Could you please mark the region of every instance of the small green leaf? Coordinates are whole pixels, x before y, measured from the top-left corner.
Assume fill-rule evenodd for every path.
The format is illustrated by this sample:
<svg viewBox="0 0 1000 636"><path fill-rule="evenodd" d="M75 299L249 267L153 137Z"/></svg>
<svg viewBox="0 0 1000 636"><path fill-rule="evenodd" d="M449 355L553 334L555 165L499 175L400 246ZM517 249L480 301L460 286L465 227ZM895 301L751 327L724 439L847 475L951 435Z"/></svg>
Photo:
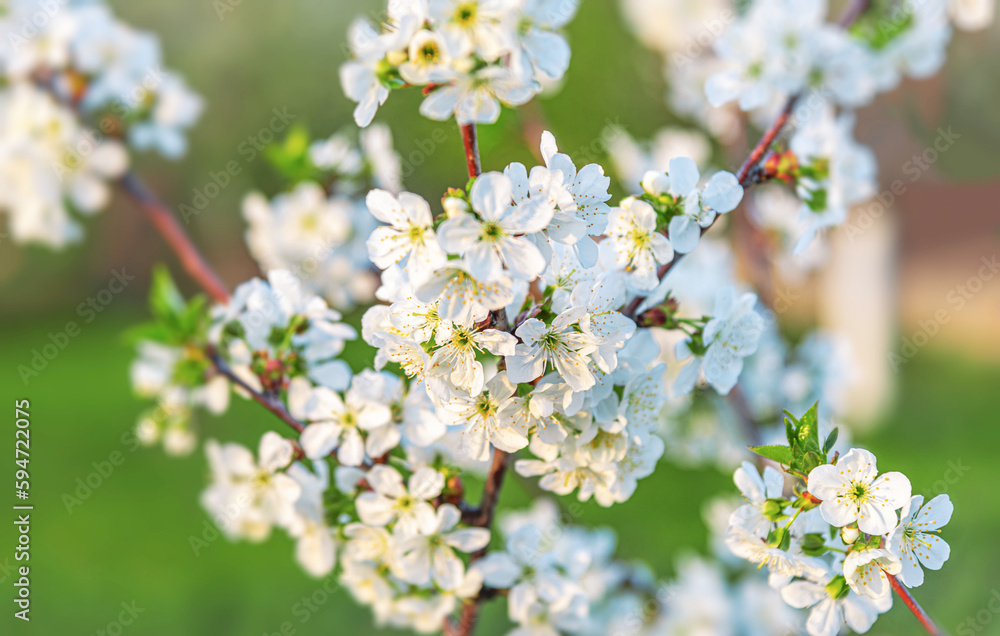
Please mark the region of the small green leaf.
<svg viewBox="0 0 1000 636"><path fill-rule="evenodd" d="M766 458L784 465L788 465L793 461L793 456L790 448L785 446L777 445L762 445L764 446L747 447L752 451Z"/></svg>
<svg viewBox="0 0 1000 636"><path fill-rule="evenodd" d="M154 322L149 322L129 328L124 334L124 339L126 343L135 346L141 341L153 341L158 343L171 345L176 343L176 339L170 330L160 323Z"/></svg>
<svg viewBox="0 0 1000 636"><path fill-rule="evenodd" d="M839 428L834 428L833 430L826 439L824 444L823 449L824 454L828 454L836 443L839 433Z"/></svg>
<svg viewBox="0 0 1000 636"><path fill-rule="evenodd" d="M786 417L784 421L786 432L786 436L790 447L794 446L796 442L796 436L795 427L793 422L798 422L788 411L784 411Z"/></svg>
<svg viewBox="0 0 1000 636"><path fill-rule="evenodd" d="M177 288L167 268L159 264L153 271L149 299L151 311L155 317L165 322L175 324L179 316L185 309L185 302Z"/></svg>
<svg viewBox="0 0 1000 636"><path fill-rule="evenodd" d="M818 401L803 415L799 422L798 436L803 442L805 447L809 450L817 451L820 449L819 438Z"/></svg>
<svg viewBox="0 0 1000 636"><path fill-rule="evenodd" d="M313 163L309 154L310 138L308 131L304 125L297 124L292 127L282 143L269 145L265 148L264 155L271 165L284 177L295 183L308 180L318 180L320 171Z"/></svg>

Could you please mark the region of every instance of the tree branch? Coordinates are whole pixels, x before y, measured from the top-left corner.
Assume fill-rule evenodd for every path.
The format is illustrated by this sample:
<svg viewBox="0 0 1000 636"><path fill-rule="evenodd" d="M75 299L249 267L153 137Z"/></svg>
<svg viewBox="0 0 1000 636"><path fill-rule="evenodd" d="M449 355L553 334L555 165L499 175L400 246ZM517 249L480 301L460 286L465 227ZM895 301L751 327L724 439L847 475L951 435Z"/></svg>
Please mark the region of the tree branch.
<svg viewBox="0 0 1000 636"><path fill-rule="evenodd" d="M140 207L171 249L175 252L184 268L199 285L220 304L229 301L229 292L218 276L201 254L179 223L174 213L149 190L135 173L128 171L120 181L122 187ZM214 347L210 346L206 352L216 371L248 394L253 399L299 433L306 427L290 414L280 399L257 391L240 378L222 358Z"/></svg>
<svg viewBox="0 0 1000 636"><path fill-rule="evenodd" d="M893 575L886 573L890 584L895 593L901 598L909 610L913 613L930 636L942 636L943 634L934 623L908 590Z"/></svg>
<svg viewBox="0 0 1000 636"><path fill-rule="evenodd" d="M228 289L195 246L185 231L178 222L174 213L147 188L136 174L129 170L119 181L123 188L137 204L177 256L186 272L218 303L226 303L229 299Z"/></svg>
<svg viewBox="0 0 1000 636"><path fill-rule="evenodd" d="M468 171L470 179L478 176L482 173L478 145L476 123L460 125L465 152Z"/></svg>
<svg viewBox="0 0 1000 636"><path fill-rule="evenodd" d="M250 386L233 371L213 347L209 347L207 353L215 368L219 373L229 379L234 385L238 386L247 393L257 402L291 427L299 434L305 429L305 425L298 421L289 413L280 399L259 392Z"/></svg>

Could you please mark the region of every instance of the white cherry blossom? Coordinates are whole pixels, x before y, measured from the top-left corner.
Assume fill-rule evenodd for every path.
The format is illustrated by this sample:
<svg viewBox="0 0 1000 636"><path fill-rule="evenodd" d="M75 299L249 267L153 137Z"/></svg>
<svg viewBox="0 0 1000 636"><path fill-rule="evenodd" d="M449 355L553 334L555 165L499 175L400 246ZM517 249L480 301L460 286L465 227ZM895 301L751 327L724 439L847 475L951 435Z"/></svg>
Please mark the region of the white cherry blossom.
<svg viewBox="0 0 1000 636"><path fill-rule="evenodd" d="M822 501L820 509L824 519L833 526L840 528L857 521L860 531L873 535L884 535L894 529L898 523L896 512L909 501L911 493L910 481L900 472L890 472L878 477L875 455L866 450L853 448L835 464L815 467L810 473L808 483L809 492Z"/></svg>

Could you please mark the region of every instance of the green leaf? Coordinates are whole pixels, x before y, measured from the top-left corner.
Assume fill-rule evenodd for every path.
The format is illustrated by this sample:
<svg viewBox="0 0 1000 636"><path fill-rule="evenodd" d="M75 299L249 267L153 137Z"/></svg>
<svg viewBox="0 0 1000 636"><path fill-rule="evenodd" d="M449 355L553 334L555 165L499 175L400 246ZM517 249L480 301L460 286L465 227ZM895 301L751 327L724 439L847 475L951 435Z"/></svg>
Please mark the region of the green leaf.
<svg viewBox="0 0 1000 636"><path fill-rule="evenodd" d="M801 546L802 552L808 556L818 557L824 555L828 550L825 540L821 534L817 533L810 533L804 535L801 542Z"/></svg>
<svg viewBox="0 0 1000 636"><path fill-rule="evenodd" d="M812 192L809 197L805 202L810 210L817 213L825 211L828 206L828 195L826 189L819 189Z"/></svg>
<svg viewBox="0 0 1000 636"><path fill-rule="evenodd" d="M167 268L159 264L153 271L149 299L151 311L156 318L170 324L176 324L181 313L185 308L185 302L177 288Z"/></svg>
<svg viewBox="0 0 1000 636"><path fill-rule="evenodd" d="M824 455L828 454L836 443L839 433L839 428L834 428L833 430L826 439L823 447L823 451Z"/></svg>
<svg viewBox="0 0 1000 636"><path fill-rule="evenodd" d="M184 335L189 337L200 336L207 327L209 314L207 306L208 300L206 296L200 294L191 298L188 303L186 309L180 317L180 325Z"/></svg>
<svg viewBox="0 0 1000 636"><path fill-rule="evenodd" d="M281 144L272 144L266 147L264 154L269 163L284 177L295 183L308 180L318 180L319 170L313 163L309 154L310 136L306 126L299 124L294 124L290 129L288 134Z"/></svg>
<svg viewBox="0 0 1000 636"><path fill-rule="evenodd" d="M787 466L791 464L793 457L790 447L778 445L761 445L763 446L747 447L752 451L763 457Z"/></svg>
<svg viewBox="0 0 1000 636"><path fill-rule="evenodd" d="M812 406L801 418L799 422L799 427L798 436L809 450L819 450L819 432L818 401L812 405Z"/></svg>
<svg viewBox="0 0 1000 636"><path fill-rule="evenodd" d="M784 411L786 417L784 421L786 432L786 437L790 447L793 447L797 441L795 429L795 425L798 421L790 412Z"/></svg>
<svg viewBox="0 0 1000 636"><path fill-rule="evenodd" d="M141 341L153 341L158 343L171 345L176 343L176 339L173 333L162 324L155 322L149 322L132 327L126 330L123 336L126 343L133 346L137 345Z"/></svg>

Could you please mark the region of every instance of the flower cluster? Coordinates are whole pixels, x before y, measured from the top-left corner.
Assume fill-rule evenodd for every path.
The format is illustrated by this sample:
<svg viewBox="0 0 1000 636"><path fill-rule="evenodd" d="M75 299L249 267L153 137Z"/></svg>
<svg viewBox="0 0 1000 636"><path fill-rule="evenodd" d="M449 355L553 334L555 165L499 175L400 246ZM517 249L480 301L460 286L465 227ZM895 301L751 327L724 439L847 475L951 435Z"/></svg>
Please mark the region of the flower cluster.
<svg viewBox="0 0 1000 636"><path fill-rule="evenodd" d="M234 374L250 388L258 392L277 393L287 388L289 381L302 376L317 385L339 390L347 388L352 376L349 366L338 358L347 341L356 339L354 328L340 322L341 315L329 307L325 301L307 290L295 276L284 270L269 271L267 281L255 278L239 286L228 303L214 307L212 311L212 325L208 333L209 341L225 359Z"/></svg>
<svg viewBox="0 0 1000 636"><path fill-rule="evenodd" d="M276 526L297 540L296 557L305 570L317 577L327 576L339 563L340 581L360 603L371 605L379 622L424 632L438 631L443 620L460 603L477 595L483 584L482 572L467 568L463 555L482 549L490 542L490 530L463 524L461 510L443 500L450 495L445 472L429 465L416 465L400 460L397 468L383 463L352 468L340 466L332 485L327 459L303 459L303 450L272 432L261 439L258 458L241 445L209 442L207 448L212 469L212 482L201 501L222 531L231 539L264 540Z"/></svg>
<svg viewBox="0 0 1000 636"><path fill-rule="evenodd" d="M782 0L756 0L744 15L714 42L714 50L723 67L710 76L705 86L708 100L716 106L735 100L743 111L750 111L776 103L793 95L808 92L842 106L854 108L870 103L876 94L895 88L904 76L924 78L937 72L945 60L945 48L951 38L951 26L947 16L947 2L943 0L904 4L878 3L847 30L827 21L828 4L821 0L792 4Z"/></svg>
<svg viewBox="0 0 1000 636"><path fill-rule="evenodd" d="M202 496L202 504L211 515L216 526L231 540L242 539L259 542L267 538L274 527L282 528L297 541L296 558L306 571L315 576L324 576L333 568L335 557L334 535L326 523L323 496L329 485L329 469L324 463L315 463L313 469L295 459L297 454L293 443L274 432L268 432L260 440L257 457L248 449L236 443L220 444L213 439L205 443L213 481Z"/></svg>
<svg viewBox="0 0 1000 636"><path fill-rule="evenodd" d="M357 104L353 117L360 127L368 126L393 89L421 86L426 96L419 111L427 118L444 121L454 116L458 124L493 123L499 117L501 105L516 106L526 103L546 85L559 81L569 67L570 49L560 31L576 14L579 0L401 0L390 3L380 32L363 18L353 22L349 36L352 59L341 66L340 77L345 94Z"/></svg>
<svg viewBox="0 0 1000 636"><path fill-rule="evenodd" d="M731 583L732 573L710 561L688 557L679 561L677 580L660 582L644 567L615 558L616 538L609 529L588 530L571 524L578 510L557 508L550 500L538 500L529 511L508 513L499 521L505 544L473 565L489 588L506 590L508 616L517 626L511 634L545 634L663 636L692 633L749 635L754 634L790 635L801 631L794 611L783 603L777 591L769 588L755 571Z"/></svg>
<svg viewBox="0 0 1000 636"><path fill-rule="evenodd" d="M942 68L953 25L966 30L983 29L993 21L993 3L938 0L908 3L870 2L848 29L830 21L827 1L790 2L786 0L756 0L743 6L726 0L714 0L691 7L685 2L651 2L647 0L623 0L625 13L644 43L665 56L664 70L669 86L668 104L678 113L698 120L711 135L728 144L741 136L741 111L747 111L761 127L774 120L775 114L795 96L794 117L797 129L788 154L775 159L767 178L779 178L792 184L801 203L782 219L782 232L789 235L788 252L803 253L821 230L844 223L850 205L868 200L877 192L875 163L871 151L853 140L854 117L851 111L871 102L878 94L895 88L903 77L926 78ZM637 160L633 150L625 159L633 169ZM775 220L769 209L761 209L765 220ZM777 203L772 198L761 200L761 208ZM780 158L784 165L775 173Z"/></svg>
<svg viewBox="0 0 1000 636"><path fill-rule="evenodd" d="M368 241L372 261L384 271L378 296L390 304L369 309L363 320L363 338L377 349L376 368L395 364L411 379L410 390L425 393L437 420L450 426L417 436L458 450L458 461L487 461L493 448L510 453L526 448L535 458L516 460L515 469L523 475L541 476L541 488L609 505L630 498L638 480L651 474L664 444L654 433L665 396L658 348L649 329L642 329L619 311L634 294L654 289L659 282L654 264L672 260L667 227L677 235L675 220L689 214L709 215L734 209L743 192L730 173L718 173L699 188L699 173L689 158L676 161L669 174L648 175L663 191L628 198L617 207L608 208L608 179L597 164L578 169L546 132L540 145L544 164L530 169L517 163L475 179L468 192L452 189L443 200L444 214L435 218L428 203L416 195L372 191L367 207L382 224ZM731 310L691 332L705 347L691 349L706 360L709 376L735 382L742 357L752 352L756 336L752 307L730 316Z"/></svg>
<svg viewBox="0 0 1000 636"><path fill-rule="evenodd" d="M269 200L263 194L255 192L245 196L242 212L248 224L246 240L251 253L264 271L279 269L291 271L313 292L323 297L334 308L346 310L371 303L378 280L369 263L366 241L376 224L365 208L362 194L374 186L395 193L400 190L400 161L392 146L392 137L388 127L377 125L360 132L360 144L353 143L348 135L343 133L309 144L307 135L300 129L294 129L282 148L271 153L270 158L294 184L290 190Z"/></svg>
<svg viewBox="0 0 1000 636"><path fill-rule="evenodd" d="M174 159L186 151L185 131L197 120L203 105L178 75L162 69L159 43L153 34L137 31L117 20L103 3L73 0L49 6L26 0L15 0L0 17L0 187L0 209L8 215L11 234L17 242L35 242L58 248L81 238L82 232L77 215L92 215L107 206L110 196L108 182L122 176L130 164L125 144L139 150L152 149Z"/></svg>
<svg viewBox="0 0 1000 636"><path fill-rule="evenodd" d="M130 332L138 353L131 370L133 388L140 397L157 401L155 406L141 415L137 427L137 438L148 445L161 441L170 454L187 454L198 442L191 422L198 409L217 414L228 409L230 393L234 388L245 397L248 389L271 397L283 395L295 380L339 390L346 389L353 377L349 366L338 357L347 342L357 337L354 329L340 322L340 316L289 272L282 270L270 271L267 282L256 278L240 286L227 304L209 308L202 296L185 302L164 270L155 275L149 302L155 320ZM220 363L232 377L226 378L221 372Z"/></svg>
<svg viewBox="0 0 1000 636"><path fill-rule="evenodd" d="M896 576L907 588L921 585L924 579L923 568L940 569L951 553L948 544L939 537L940 530L950 519L953 508L947 495L939 495L925 504L922 496L911 496L910 482L902 473L892 472L879 475L874 454L854 447L841 458L837 452L829 462L827 457L837 438L836 430L820 444L817 409L814 405L800 420L789 414L786 423L789 446L762 446L754 449L758 454L781 464L787 474L796 479L789 497L783 474L767 465L762 475L748 462L736 471L734 479L746 502L731 515L726 542L734 554L762 567L767 565L772 586L781 590L781 597L794 608L812 608L805 627L811 636L836 636L845 623L856 632L865 633L882 613L892 606L890 579Z"/></svg>

